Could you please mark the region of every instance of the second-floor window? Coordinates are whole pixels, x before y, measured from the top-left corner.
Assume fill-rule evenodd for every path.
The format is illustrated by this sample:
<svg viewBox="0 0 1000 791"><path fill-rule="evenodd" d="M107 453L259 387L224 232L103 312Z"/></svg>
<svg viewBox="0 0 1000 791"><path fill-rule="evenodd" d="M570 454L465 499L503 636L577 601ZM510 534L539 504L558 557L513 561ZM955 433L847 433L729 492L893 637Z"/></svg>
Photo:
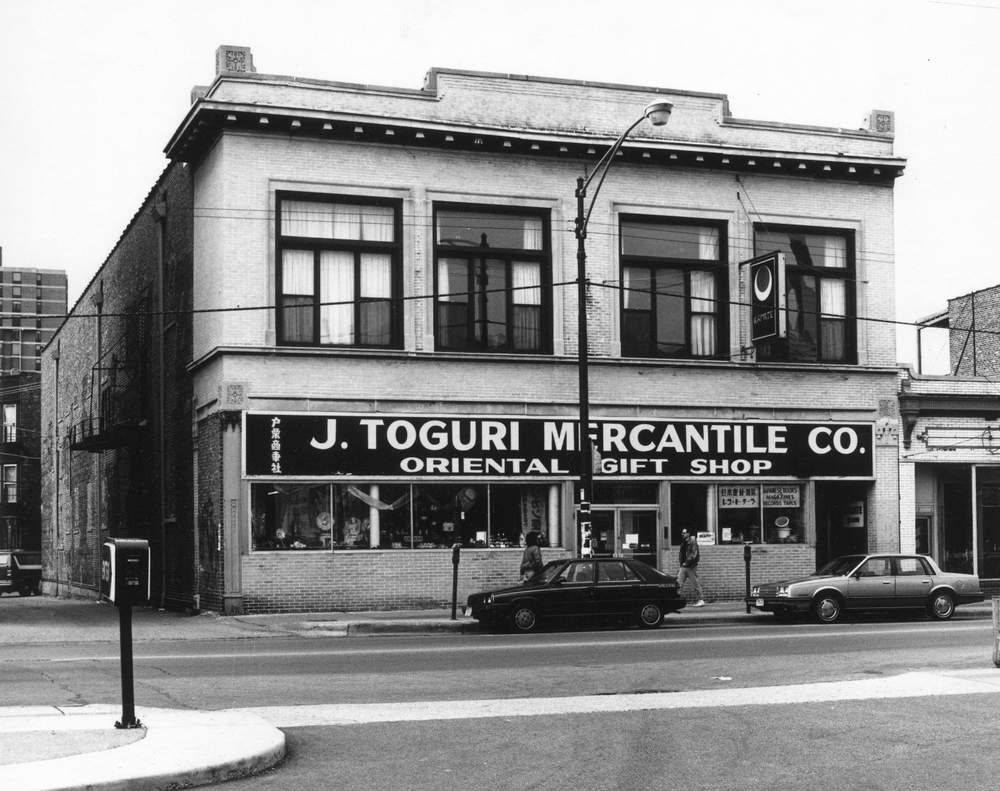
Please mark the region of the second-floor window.
<svg viewBox="0 0 1000 791"><path fill-rule="evenodd" d="M551 274L548 215L536 212L504 211L487 208L439 206L435 212L435 259L436 263L435 314L436 347L445 350L532 353L548 353L551 348Z"/></svg>
<svg viewBox="0 0 1000 791"><path fill-rule="evenodd" d="M758 359L809 362L856 362L855 337L855 262L853 233L849 231L816 229L791 226L755 228L755 254L760 255L776 251L784 252L786 264L786 339L758 345Z"/></svg>
<svg viewBox="0 0 1000 791"><path fill-rule="evenodd" d="M4 464L2 467L2 481L0 481L0 494L2 494L3 502L10 504L17 503L18 499L18 466L15 464Z"/></svg>
<svg viewBox="0 0 1000 791"><path fill-rule="evenodd" d="M621 219L622 315L621 343L623 357L718 357L726 352L724 340L727 279L725 262L727 245L724 226L651 217L627 216Z"/></svg>
<svg viewBox="0 0 1000 791"><path fill-rule="evenodd" d="M401 342L400 212L398 202L334 198L288 193L278 193L278 309L277 326L279 343L290 345L321 345L398 347Z"/></svg>
<svg viewBox="0 0 1000 791"><path fill-rule="evenodd" d="M3 404L3 441L9 443L17 441L17 404Z"/></svg>

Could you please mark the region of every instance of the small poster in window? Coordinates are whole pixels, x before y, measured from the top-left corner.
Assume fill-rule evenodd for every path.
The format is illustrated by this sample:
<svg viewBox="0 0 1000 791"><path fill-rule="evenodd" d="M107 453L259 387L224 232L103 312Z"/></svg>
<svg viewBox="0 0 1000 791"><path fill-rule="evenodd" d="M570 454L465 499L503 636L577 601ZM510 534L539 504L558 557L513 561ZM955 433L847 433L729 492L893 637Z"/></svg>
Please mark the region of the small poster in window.
<svg viewBox="0 0 1000 791"><path fill-rule="evenodd" d="M719 505L720 508L755 508L759 506L759 487L755 486L724 486L720 485L718 489Z"/></svg>
<svg viewBox="0 0 1000 791"><path fill-rule="evenodd" d="M762 487L762 502L764 508L800 508L800 487L797 485L766 485Z"/></svg>

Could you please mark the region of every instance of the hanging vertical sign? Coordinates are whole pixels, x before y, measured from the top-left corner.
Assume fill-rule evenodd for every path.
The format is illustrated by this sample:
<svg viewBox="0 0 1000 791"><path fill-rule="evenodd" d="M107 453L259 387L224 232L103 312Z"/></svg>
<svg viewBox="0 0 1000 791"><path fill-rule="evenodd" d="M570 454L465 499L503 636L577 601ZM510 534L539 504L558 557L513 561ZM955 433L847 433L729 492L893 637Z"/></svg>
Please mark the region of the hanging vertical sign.
<svg viewBox="0 0 1000 791"><path fill-rule="evenodd" d="M786 335L785 289L785 262L783 253L773 252L748 261L751 298L751 341L754 343L782 338Z"/></svg>

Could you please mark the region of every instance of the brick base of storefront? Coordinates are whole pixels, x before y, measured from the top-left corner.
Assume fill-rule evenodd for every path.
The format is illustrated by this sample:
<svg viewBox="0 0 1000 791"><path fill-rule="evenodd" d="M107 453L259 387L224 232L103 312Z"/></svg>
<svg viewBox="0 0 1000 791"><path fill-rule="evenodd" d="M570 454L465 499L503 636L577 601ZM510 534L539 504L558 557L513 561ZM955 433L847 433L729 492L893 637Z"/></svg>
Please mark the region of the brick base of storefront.
<svg viewBox="0 0 1000 791"><path fill-rule="evenodd" d="M699 578L707 601L728 601L743 600L746 588L746 565L744 559L744 546L740 545L701 546L700 551ZM805 544L751 544L750 580L752 585L764 582L812 574L816 567L816 555L815 548ZM661 557L661 569L670 575L678 572L677 548ZM681 592L689 598L693 595L693 591L687 587Z"/></svg>

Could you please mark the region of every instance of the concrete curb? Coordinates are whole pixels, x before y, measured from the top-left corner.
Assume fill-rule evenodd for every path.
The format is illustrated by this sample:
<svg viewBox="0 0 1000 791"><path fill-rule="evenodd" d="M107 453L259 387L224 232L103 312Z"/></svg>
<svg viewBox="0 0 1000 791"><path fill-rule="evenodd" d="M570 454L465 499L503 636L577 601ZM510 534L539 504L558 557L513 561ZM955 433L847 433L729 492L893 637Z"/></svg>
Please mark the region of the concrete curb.
<svg viewBox="0 0 1000 791"><path fill-rule="evenodd" d="M285 755L285 735L258 715L244 712L209 712L143 708L135 711L145 730L145 737L123 746L115 746L109 736L111 748L47 760L0 766L0 777L3 787L27 791L70 791L74 789L171 789L216 783L256 774L277 764ZM105 704L68 709L50 709L49 713L18 720L16 729L21 735L35 731L108 731L121 711Z"/></svg>

